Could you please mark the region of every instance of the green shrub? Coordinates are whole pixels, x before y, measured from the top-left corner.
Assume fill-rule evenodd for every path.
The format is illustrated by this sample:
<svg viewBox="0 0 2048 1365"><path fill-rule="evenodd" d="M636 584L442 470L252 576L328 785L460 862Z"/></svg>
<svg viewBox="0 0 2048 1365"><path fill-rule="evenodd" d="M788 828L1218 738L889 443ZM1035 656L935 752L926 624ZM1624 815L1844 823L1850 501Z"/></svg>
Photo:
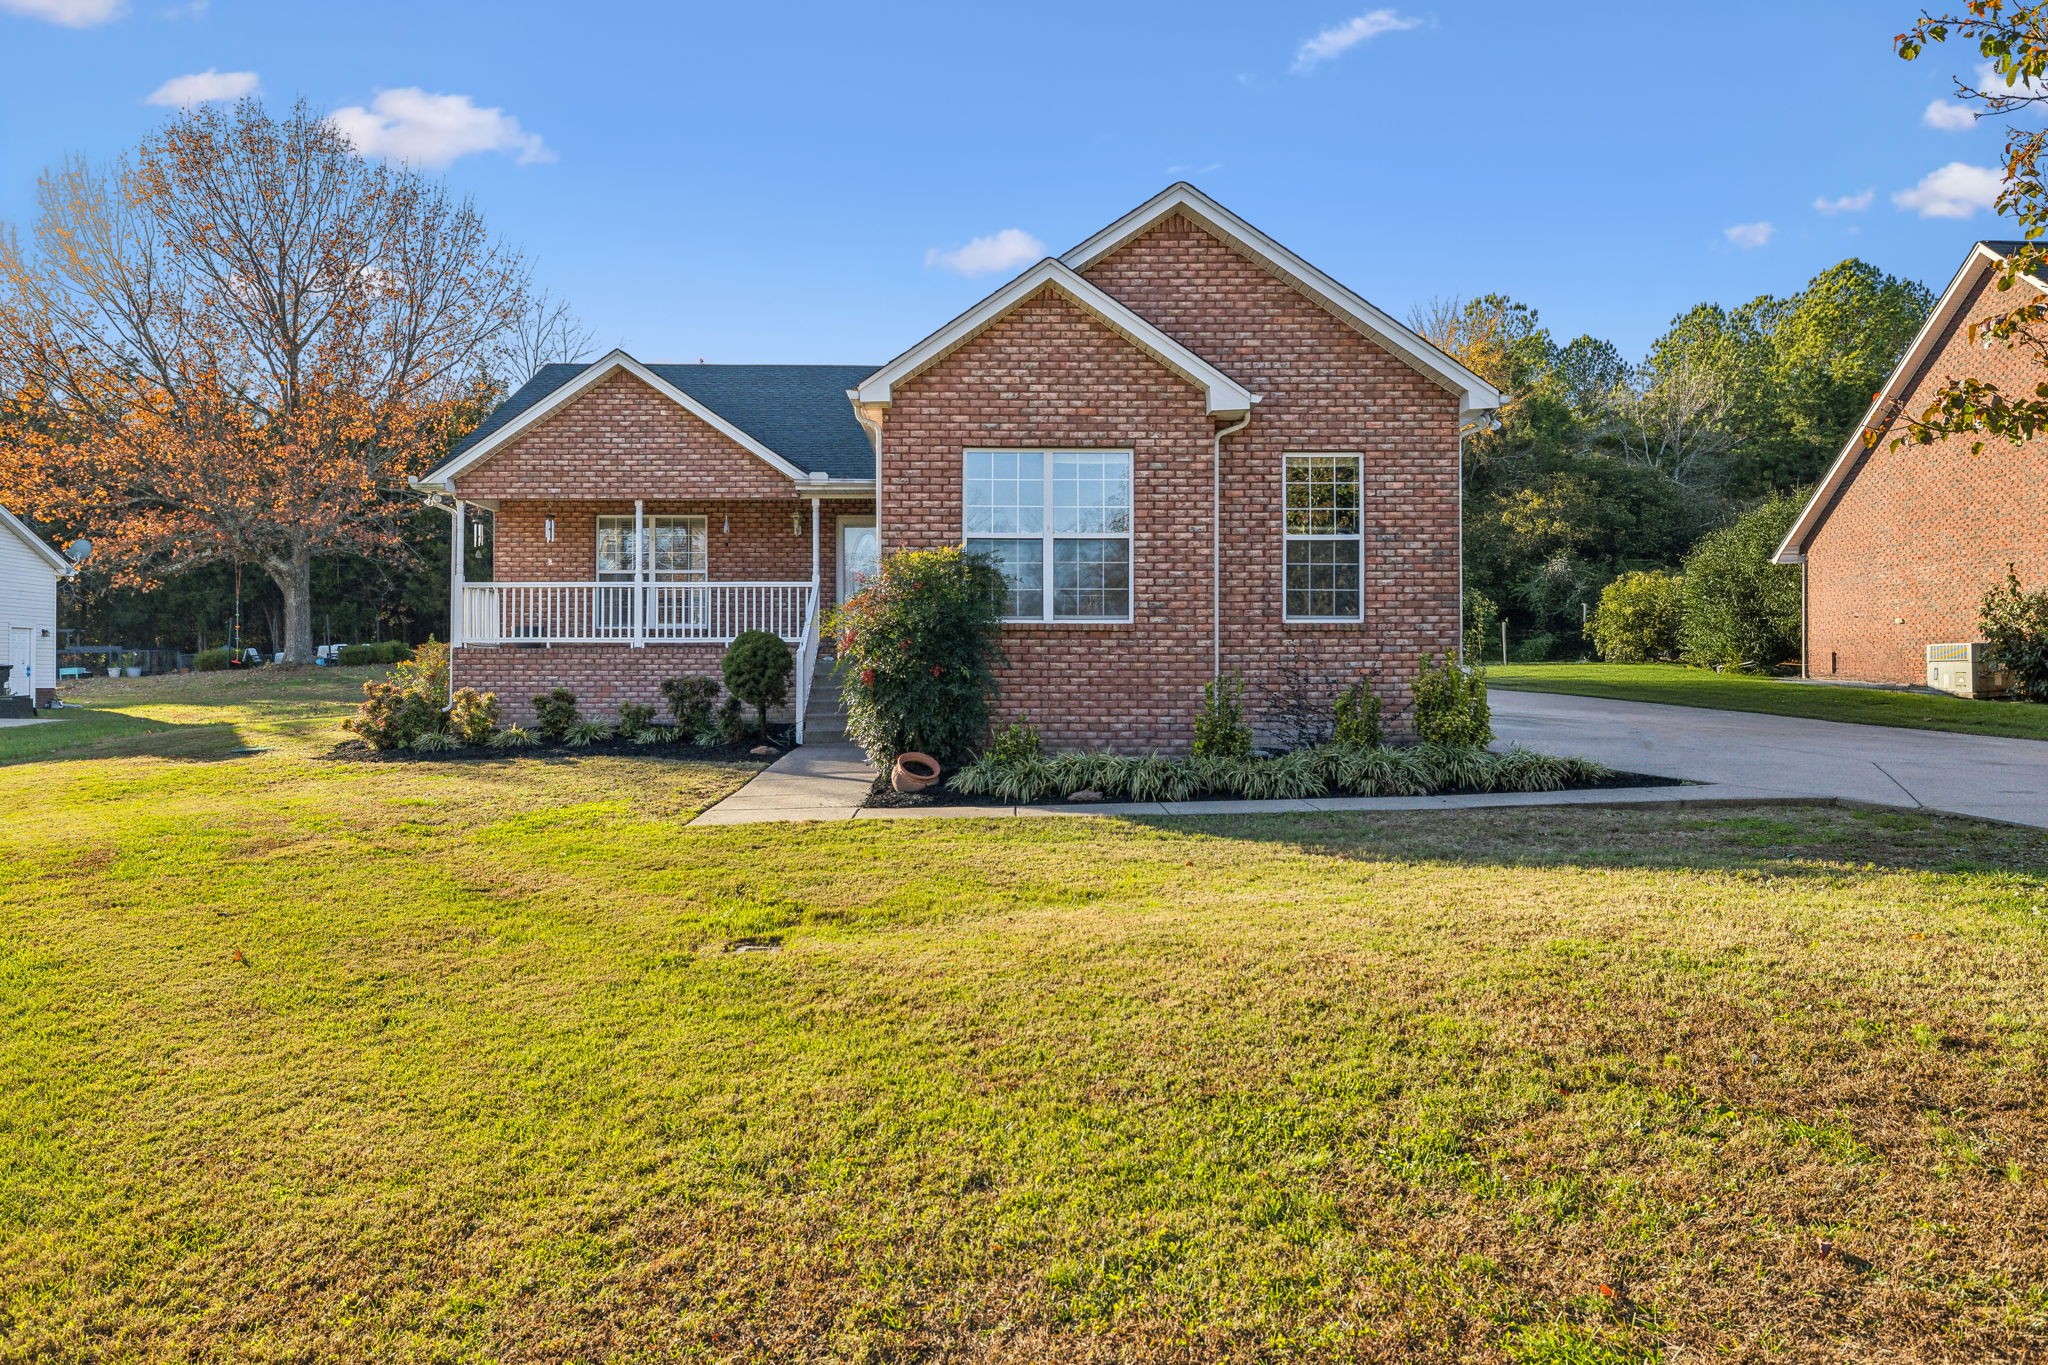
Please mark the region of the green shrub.
<svg viewBox="0 0 2048 1365"><path fill-rule="evenodd" d="M535 738L531 732L520 726L514 725L505 728L490 738L488 747L504 750L513 750L533 747L536 743Z"/></svg>
<svg viewBox="0 0 2048 1365"><path fill-rule="evenodd" d="M672 745L681 742L687 733L679 727L650 725L630 736L632 744L643 746Z"/></svg>
<svg viewBox="0 0 2048 1365"><path fill-rule="evenodd" d="M389 750L409 747L420 735L438 731L445 720L434 700L421 692L391 682L370 681L363 684L364 698L353 715L343 720L342 728L360 737L374 749Z"/></svg>
<svg viewBox="0 0 2048 1365"><path fill-rule="evenodd" d="M1465 594L1465 629L1463 639L1465 661L1475 666L1492 656L1488 651L1497 651L1499 642L1498 625L1500 618L1499 607L1491 598L1476 590L1468 589Z"/></svg>
<svg viewBox="0 0 2048 1365"><path fill-rule="evenodd" d="M1414 708L1417 736L1425 743L1456 747L1484 747L1493 740L1483 672L1462 666L1446 655L1439 661L1434 656L1424 658L1414 684Z"/></svg>
<svg viewBox="0 0 2048 1365"><path fill-rule="evenodd" d="M751 734L744 707L737 697L728 695L716 711L709 738L700 740L708 745L733 745L743 743L748 740Z"/></svg>
<svg viewBox="0 0 2048 1365"><path fill-rule="evenodd" d="M988 756L1000 762L1010 762L1042 755L1042 745L1039 733L1035 727L1028 723L1028 718L1021 718L997 733L987 751Z"/></svg>
<svg viewBox="0 0 2048 1365"><path fill-rule="evenodd" d="M445 732L435 731L427 731L416 736L407 747L416 752L440 752L452 750L460 747L460 741L454 736Z"/></svg>
<svg viewBox="0 0 2048 1365"><path fill-rule="evenodd" d="M489 743L499 728L500 712L498 700L493 693L480 693L470 688L461 688L454 693L448 713L448 724L451 731L465 745L483 745Z"/></svg>
<svg viewBox="0 0 2048 1365"><path fill-rule="evenodd" d="M704 675L688 675L664 680L659 688L678 727L692 738L711 727L713 707L722 687L717 679Z"/></svg>
<svg viewBox="0 0 2048 1365"><path fill-rule="evenodd" d="M1334 706L1333 744L1346 747L1376 747L1382 742L1382 703L1364 681L1356 681L1341 691Z"/></svg>
<svg viewBox="0 0 2048 1365"><path fill-rule="evenodd" d="M656 707L650 704L627 702L620 705L617 732L619 737L630 740L652 728L657 711Z"/></svg>
<svg viewBox="0 0 2048 1365"><path fill-rule="evenodd" d="M721 667L727 691L741 703L755 707L757 719L756 734L765 739L768 727L768 709L786 701L794 662L789 646L778 636L768 631L750 630L738 635L722 658Z"/></svg>
<svg viewBox="0 0 2048 1365"><path fill-rule="evenodd" d="M1724 529L1708 534L1697 543L1685 561L1680 642L1685 659L1701 666L1742 671L1767 671L1796 654L1800 646L1800 579L1797 567L1769 562L1802 505L1799 499L1780 494Z"/></svg>
<svg viewBox="0 0 2048 1365"><path fill-rule="evenodd" d="M1253 752L1253 735L1244 718L1243 700L1244 682L1240 673L1225 673L1203 684L1203 702L1195 720L1193 754L1202 757L1247 757Z"/></svg>
<svg viewBox="0 0 2048 1365"><path fill-rule="evenodd" d="M1607 662L1628 663L1675 660L1679 653L1684 597L1684 579L1678 575L1654 571L1626 573L1608 584L1601 594L1598 605L1588 621L1587 633L1600 657Z"/></svg>
<svg viewBox="0 0 2048 1365"><path fill-rule="evenodd" d="M545 741L558 744L565 741L570 731L582 721L574 693L567 688L557 687L544 694L532 698L531 702L535 715L535 728Z"/></svg>
<svg viewBox="0 0 2048 1365"><path fill-rule="evenodd" d="M1003 603L1008 592L1001 572L987 557L952 547L926 551L903 550L885 556L864 587L834 614L831 625L838 642L838 667L849 732L877 765L886 768L903 752L926 752L947 768L966 763L987 735Z"/></svg>
<svg viewBox="0 0 2048 1365"><path fill-rule="evenodd" d="M593 718L579 720L569 727L563 738L563 742L570 747L584 747L609 742L615 735L614 728Z"/></svg>
<svg viewBox="0 0 2048 1365"><path fill-rule="evenodd" d="M199 651L194 657L193 667L196 671L205 672L226 670L229 665L230 653L226 646Z"/></svg>
<svg viewBox="0 0 2048 1365"><path fill-rule="evenodd" d="M1994 646L2000 663L2014 674L2015 687L2023 699L2035 702L2048 702L2048 589L2025 593L2014 569L2009 563L2005 582L1989 591L1981 601L1979 623L1986 640Z"/></svg>
<svg viewBox="0 0 2048 1365"><path fill-rule="evenodd" d="M1539 633L1514 642L1510 651L1510 660L1514 663L1542 663L1558 658L1569 652L1569 643L1560 636L1548 633Z"/></svg>
<svg viewBox="0 0 2048 1365"><path fill-rule="evenodd" d="M379 662L377 645L369 644L348 644L335 652L335 660L339 665L352 667L372 665Z"/></svg>

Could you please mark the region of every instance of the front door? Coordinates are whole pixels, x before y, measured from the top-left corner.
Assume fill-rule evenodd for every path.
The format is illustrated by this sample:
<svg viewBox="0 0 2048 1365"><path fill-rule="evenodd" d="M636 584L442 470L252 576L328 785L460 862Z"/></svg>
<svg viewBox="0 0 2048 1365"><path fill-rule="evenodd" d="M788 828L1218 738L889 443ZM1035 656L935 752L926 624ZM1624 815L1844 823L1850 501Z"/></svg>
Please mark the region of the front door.
<svg viewBox="0 0 2048 1365"><path fill-rule="evenodd" d="M837 602L842 604L863 586L864 580L877 571L879 558L879 543L874 518L844 518L839 523L839 546L837 562Z"/></svg>

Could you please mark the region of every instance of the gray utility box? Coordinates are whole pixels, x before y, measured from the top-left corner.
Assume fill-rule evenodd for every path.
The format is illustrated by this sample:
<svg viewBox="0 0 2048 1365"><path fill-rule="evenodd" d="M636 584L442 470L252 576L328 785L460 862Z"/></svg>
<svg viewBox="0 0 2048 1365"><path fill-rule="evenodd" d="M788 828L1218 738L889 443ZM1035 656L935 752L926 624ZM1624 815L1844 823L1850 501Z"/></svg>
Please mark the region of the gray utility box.
<svg viewBox="0 0 2048 1365"><path fill-rule="evenodd" d="M1926 646L1926 685L1930 688L1969 698L1992 698L2010 694L2015 686L2011 672L2002 665L1988 642L1931 644Z"/></svg>

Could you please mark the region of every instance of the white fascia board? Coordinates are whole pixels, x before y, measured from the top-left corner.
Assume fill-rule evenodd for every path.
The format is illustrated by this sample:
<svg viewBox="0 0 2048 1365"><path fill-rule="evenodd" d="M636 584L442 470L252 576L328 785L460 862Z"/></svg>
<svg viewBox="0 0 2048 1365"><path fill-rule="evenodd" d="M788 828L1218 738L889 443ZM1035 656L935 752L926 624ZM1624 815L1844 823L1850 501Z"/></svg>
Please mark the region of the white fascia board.
<svg viewBox="0 0 2048 1365"><path fill-rule="evenodd" d="M1060 260L1080 272L1174 213L1182 212L1278 272L1294 285L1444 386L1461 393L1461 418L1500 408L1505 400L1496 388L1380 309L1186 182L1178 182L1064 254Z"/></svg>
<svg viewBox="0 0 2048 1365"><path fill-rule="evenodd" d="M68 577L76 571L70 561L45 542L24 522L7 510L4 506L0 506L0 525L5 527L49 564L59 577Z"/></svg>
<svg viewBox="0 0 2048 1365"><path fill-rule="evenodd" d="M1256 399L1248 390L1058 260L1048 258L1034 265L864 380L852 391L855 403L890 404L893 387L943 357L1043 288L1054 288L1142 350L1204 390L1209 413L1234 415L1248 412Z"/></svg>
<svg viewBox="0 0 2048 1365"><path fill-rule="evenodd" d="M622 349L615 349L470 449L413 484L418 487L454 493L453 480L605 378L622 371L631 374L784 475L802 484L814 477L764 445L691 396L665 381Z"/></svg>
<svg viewBox="0 0 2048 1365"><path fill-rule="evenodd" d="M1928 359L1940 334L1945 331L1964 297L1987 271L2005 258L1983 242L1977 243L1931 310L1908 348L1880 387L1866 411L1771 558L1773 563L1784 565L1804 563L1807 544L1829 506L1848 479L1865 448L1864 434L1879 427L1883 412Z"/></svg>

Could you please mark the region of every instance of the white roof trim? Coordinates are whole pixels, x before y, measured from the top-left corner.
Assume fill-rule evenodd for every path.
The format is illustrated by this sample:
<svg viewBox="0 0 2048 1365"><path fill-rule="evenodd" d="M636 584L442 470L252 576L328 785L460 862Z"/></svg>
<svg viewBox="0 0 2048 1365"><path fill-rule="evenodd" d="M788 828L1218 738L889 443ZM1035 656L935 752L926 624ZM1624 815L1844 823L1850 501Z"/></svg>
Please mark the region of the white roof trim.
<svg viewBox="0 0 2048 1365"><path fill-rule="evenodd" d="M856 403L890 404L894 384L910 378L975 335L1043 288L1053 287L1135 345L1204 390L1209 413L1247 413L1256 399L1248 390L1056 259L1048 258L1037 263L868 377L852 392Z"/></svg>
<svg viewBox="0 0 2048 1365"><path fill-rule="evenodd" d="M665 381L622 349L615 349L453 460L415 481L413 486L454 493L453 480L605 378L620 371L629 373L791 479L806 485L823 480L803 470L752 437L690 395Z"/></svg>
<svg viewBox="0 0 2048 1365"><path fill-rule="evenodd" d="M1183 213L1274 269L1301 290L1445 386L1461 393L1461 411L1466 414L1498 409L1504 396L1484 379L1375 306L1186 182L1178 182L1064 254L1060 260L1080 272L1174 213Z"/></svg>
<svg viewBox="0 0 2048 1365"><path fill-rule="evenodd" d="M1888 424L1889 420L1879 421L1884 408L1902 397L1904 388L1928 360L1941 333L1945 331L1966 294L1974 287L1986 272L2006 258L1985 242L1976 244L1933 307L1906 351L1882 384L1865 413L1773 555L1772 563L1791 565L1805 562L1805 547L1866 450L1864 434Z"/></svg>
<svg viewBox="0 0 2048 1365"><path fill-rule="evenodd" d="M0 524L12 533L50 564L60 577L70 576L76 571L70 561L45 542L24 522L7 510L4 506L0 506Z"/></svg>

